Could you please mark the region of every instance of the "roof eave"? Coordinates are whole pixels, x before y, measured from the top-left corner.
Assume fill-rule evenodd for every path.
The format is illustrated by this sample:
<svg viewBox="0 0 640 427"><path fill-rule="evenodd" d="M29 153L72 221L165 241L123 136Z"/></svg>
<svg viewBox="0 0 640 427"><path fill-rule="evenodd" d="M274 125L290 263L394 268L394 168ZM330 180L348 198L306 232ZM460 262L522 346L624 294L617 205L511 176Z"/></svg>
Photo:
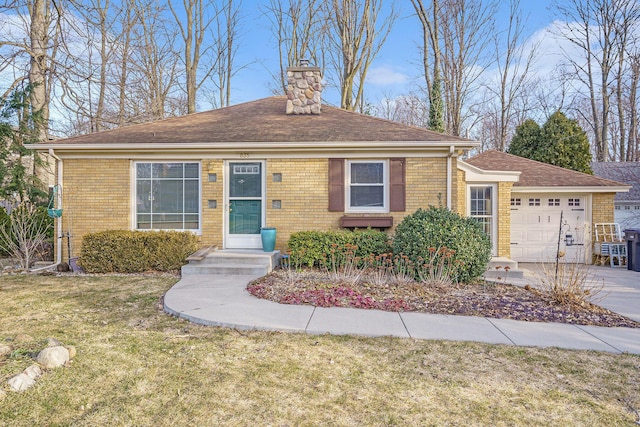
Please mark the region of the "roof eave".
<svg viewBox="0 0 640 427"><path fill-rule="evenodd" d="M452 146L461 150L468 150L478 147L479 143L471 141L328 141L300 142L286 142L229 142L173 143L103 143L87 144L73 143L69 144L59 143L42 143L32 146L36 151L57 150L86 151L158 151L187 150L191 151L200 150L231 150L254 151L266 151L274 149L295 149L300 151L313 150L311 151L326 150L335 151L356 149L363 150L385 150L396 149L411 150L448 149Z"/></svg>

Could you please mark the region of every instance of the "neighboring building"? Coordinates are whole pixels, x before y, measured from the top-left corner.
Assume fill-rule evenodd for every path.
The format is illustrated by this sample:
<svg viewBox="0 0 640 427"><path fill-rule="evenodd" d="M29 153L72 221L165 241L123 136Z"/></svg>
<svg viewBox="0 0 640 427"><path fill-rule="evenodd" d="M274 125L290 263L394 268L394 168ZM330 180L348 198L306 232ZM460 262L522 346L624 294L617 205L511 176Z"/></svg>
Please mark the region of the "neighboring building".
<svg viewBox="0 0 640 427"><path fill-rule="evenodd" d="M220 109L41 144L39 148L57 159L57 182L61 185L63 214L58 223L58 235L71 234L71 256L79 256L82 235L107 229L164 229L187 230L199 234L203 245L216 245L220 248L261 248L259 233L262 226L277 227L276 249L284 250L291 232L373 226L391 231L405 216L430 205L442 205L481 221L492 238L494 255L526 261L537 259L533 251L521 251L527 244L525 234L514 244L511 227L513 203L547 199L589 212L579 218L584 222L581 241L587 242L592 220L613 221L613 195L628 188L622 184L590 177L598 182L569 183L567 188L543 188L518 185L538 168L551 167L502 153L482 154L464 163L457 158L480 144L475 142L328 106L320 106L320 75L317 67L298 67L288 70L290 93ZM561 179L585 175L555 167L553 175ZM58 242L57 260L67 259L66 246ZM554 246L545 240L544 247Z"/></svg>
<svg viewBox="0 0 640 427"><path fill-rule="evenodd" d="M595 175L601 177L621 182L631 186L629 192L616 194L614 201L615 208L614 215L614 222L619 223L622 230L630 228L640 229L640 162L595 162L591 164Z"/></svg>

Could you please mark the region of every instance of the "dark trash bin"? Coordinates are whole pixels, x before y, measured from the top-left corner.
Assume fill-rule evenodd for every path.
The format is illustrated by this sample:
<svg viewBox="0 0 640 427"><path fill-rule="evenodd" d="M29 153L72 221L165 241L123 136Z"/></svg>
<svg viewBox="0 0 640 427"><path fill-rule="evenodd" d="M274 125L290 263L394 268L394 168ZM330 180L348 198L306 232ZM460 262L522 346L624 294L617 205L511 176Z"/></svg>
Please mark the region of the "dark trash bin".
<svg viewBox="0 0 640 427"><path fill-rule="evenodd" d="M640 273L640 229L624 229L625 237L627 244L627 262L628 270L632 270Z"/></svg>

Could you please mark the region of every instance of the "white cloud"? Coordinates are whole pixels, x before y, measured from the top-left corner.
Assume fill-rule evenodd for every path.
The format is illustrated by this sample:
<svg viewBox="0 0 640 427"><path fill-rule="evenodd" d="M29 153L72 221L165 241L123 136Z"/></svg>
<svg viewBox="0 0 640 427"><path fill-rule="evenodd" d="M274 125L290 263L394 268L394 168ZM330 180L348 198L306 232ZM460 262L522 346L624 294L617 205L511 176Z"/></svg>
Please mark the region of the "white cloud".
<svg viewBox="0 0 640 427"><path fill-rule="evenodd" d="M369 70L367 74L366 82L370 84L382 86L404 84L409 78L408 76L398 71L387 65L382 66L374 67Z"/></svg>

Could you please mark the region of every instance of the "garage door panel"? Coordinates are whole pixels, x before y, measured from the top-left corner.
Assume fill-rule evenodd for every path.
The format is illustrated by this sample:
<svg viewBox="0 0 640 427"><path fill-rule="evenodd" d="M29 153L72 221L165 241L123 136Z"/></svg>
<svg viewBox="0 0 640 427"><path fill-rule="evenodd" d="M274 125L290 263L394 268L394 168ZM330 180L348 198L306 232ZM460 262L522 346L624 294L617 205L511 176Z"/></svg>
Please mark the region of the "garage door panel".
<svg viewBox="0 0 640 427"><path fill-rule="evenodd" d="M527 212L529 213L526 213L526 225L532 225L536 226L539 225L541 220L540 213L533 212L531 213Z"/></svg>
<svg viewBox="0 0 640 427"><path fill-rule="evenodd" d="M527 230L526 229L524 242L519 242L517 243L522 244L525 242L533 243L536 242L540 243L544 242L544 235L543 230L539 229L534 229L536 230Z"/></svg>
<svg viewBox="0 0 640 427"><path fill-rule="evenodd" d="M565 261L573 261L584 256L586 247L582 245L585 241L585 231L591 226L585 222L586 213L585 196L580 196L565 194L555 194L551 193L542 195L538 194L522 194L515 196L525 201L534 200L535 203L524 203L511 211L511 255L514 260L522 262L538 262L555 260L558 246L558 239L560 231L560 250L565 253ZM569 233L577 244L566 246L565 239ZM561 217L563 224L561 230Z"/></svg>

